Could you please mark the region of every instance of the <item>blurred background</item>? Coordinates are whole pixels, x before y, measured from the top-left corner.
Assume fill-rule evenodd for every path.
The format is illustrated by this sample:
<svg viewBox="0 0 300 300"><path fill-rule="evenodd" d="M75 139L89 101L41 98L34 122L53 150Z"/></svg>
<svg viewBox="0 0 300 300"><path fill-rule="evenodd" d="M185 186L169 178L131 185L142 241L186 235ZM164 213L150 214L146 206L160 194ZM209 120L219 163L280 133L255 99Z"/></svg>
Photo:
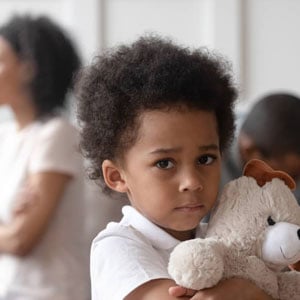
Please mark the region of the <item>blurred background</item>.
<svg viewBox="0 0 300 300"><path fill-rule="evenodd" d="M180 45L193 48L206 47L213 49L225 56L231 63L239 91L239 101L236 109L238 129L247 111L260 98L267 93L290 93L300 96L300 38L299 34L300 24L300 0L0 0L0 25L5 22L14 14L46 15L61 26L70 35L78 49L84 65L88 65L92 61L94 56L109 48L124 43L132 42L145 33L156 33L162 36L169 37ZM119 220L121 216L121 208L128 200L113 201L107 196L99 192L99 187L89 182L90 186L86 191L85 213L87 238L90 242L94 236L112 220ZM241 169L239 161L233 162L228 155L228 173L224 173L227 181L233 179ZM7 108L0 106L0 123L12 119L12 115ZM297 164L291 164L293 168L298 167L297 180L300 180L300 157L298 149L296 154ZM236 142L232 151L233 157L240 161ZM283 133L278 139L281 145L286 144L286 137ZM292 127L295 134L298 142L298 131L299 125ZM300 204L300 188L297 193ZM264 126L273 130L275 126ZM69 110L72 116L73 111L69 105ZM280 109L280 119L283 113Z"/></svg>
<svg viewBox="0 0 300 300"><path fill-rule="evenodd" d="M287 91L300 94L299 78L300 74L300 40L299 36L300 20L300 0L294 0L0 0L0 23L5 22L13 13L26 12L33 14L46 14L63 26L71 35L75 41L85 64L89 63L96 54L108 47L114 46L124 42L131 42L145 32L155 32L161 35L170 37L180 44L192 47L199 47L204 46L215 49L225 55L232 63L240 91L240 98L238 109L245 110L260 96L270 91ZM1 107L0 114L0 122L9 117L5 109Z"/></svg>

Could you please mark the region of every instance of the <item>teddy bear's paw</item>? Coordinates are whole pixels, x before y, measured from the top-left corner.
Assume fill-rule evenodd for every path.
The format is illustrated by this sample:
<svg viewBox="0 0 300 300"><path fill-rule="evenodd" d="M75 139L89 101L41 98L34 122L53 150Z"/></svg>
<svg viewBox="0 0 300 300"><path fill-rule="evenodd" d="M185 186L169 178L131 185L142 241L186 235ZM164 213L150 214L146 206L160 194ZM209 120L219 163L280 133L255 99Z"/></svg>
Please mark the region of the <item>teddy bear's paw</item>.
<svg viewBox="0 0 300 300"><path fill-rule="evenodd" d="M284 272L278 273L279 294L279 298L282 300L299 300L300 296L300 272L294 271L287 271L289 272Z"/></svg>
<svg viewBox="0 0 300 300"><path fill-rule="evenodd" d="M224 268L223 259L220 246L213 240L208 238L206 239L196 239L183 242L176 247L171 254L168 269L169 273L178 285L188 288L199 290L216 285L222 277Z"/></svg>

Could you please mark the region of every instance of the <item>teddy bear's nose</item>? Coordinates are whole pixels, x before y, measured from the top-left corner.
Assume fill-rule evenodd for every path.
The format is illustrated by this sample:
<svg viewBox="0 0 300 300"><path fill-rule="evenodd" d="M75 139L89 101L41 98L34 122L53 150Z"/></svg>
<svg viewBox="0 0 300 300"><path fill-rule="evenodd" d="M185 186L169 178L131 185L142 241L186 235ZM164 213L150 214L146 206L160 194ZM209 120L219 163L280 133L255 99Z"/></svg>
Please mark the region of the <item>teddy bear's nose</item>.
<svg viewBox="0 0 300 300"><path fill-rule="evenodd" d="M300 241L300 229L298 229L297 234Z"/></svg>

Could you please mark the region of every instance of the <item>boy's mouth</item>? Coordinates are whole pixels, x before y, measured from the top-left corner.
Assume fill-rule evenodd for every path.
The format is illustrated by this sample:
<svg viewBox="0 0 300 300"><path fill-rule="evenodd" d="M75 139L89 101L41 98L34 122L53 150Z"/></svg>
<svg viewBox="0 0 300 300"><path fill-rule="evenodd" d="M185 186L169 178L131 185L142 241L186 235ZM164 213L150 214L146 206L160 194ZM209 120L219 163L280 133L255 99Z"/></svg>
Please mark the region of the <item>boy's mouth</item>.
<svg viewBox="0 0 300 300"><path fill-rule="evenodd" d="M176 210L186 212L193 212L201 210L202 210L206 207L202 204L186 204L188 205L183 205L179 207L176 208Z"/></svg>

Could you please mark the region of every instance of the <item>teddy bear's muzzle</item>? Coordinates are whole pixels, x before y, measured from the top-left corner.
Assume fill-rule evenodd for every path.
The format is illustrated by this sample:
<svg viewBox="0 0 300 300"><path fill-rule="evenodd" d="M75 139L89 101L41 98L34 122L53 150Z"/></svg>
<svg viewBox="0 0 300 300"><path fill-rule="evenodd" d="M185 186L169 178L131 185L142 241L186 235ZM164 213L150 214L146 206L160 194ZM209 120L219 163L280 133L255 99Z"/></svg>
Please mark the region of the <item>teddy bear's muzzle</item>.
<svg viewBox="0 0 300 300"><path fill-rule="evenodd" d="M285 222L279 222L267 228L261 246L261 257L265 262L284 267L288 265L296 263L300 260L300 226L293 224Z"/></svg>

